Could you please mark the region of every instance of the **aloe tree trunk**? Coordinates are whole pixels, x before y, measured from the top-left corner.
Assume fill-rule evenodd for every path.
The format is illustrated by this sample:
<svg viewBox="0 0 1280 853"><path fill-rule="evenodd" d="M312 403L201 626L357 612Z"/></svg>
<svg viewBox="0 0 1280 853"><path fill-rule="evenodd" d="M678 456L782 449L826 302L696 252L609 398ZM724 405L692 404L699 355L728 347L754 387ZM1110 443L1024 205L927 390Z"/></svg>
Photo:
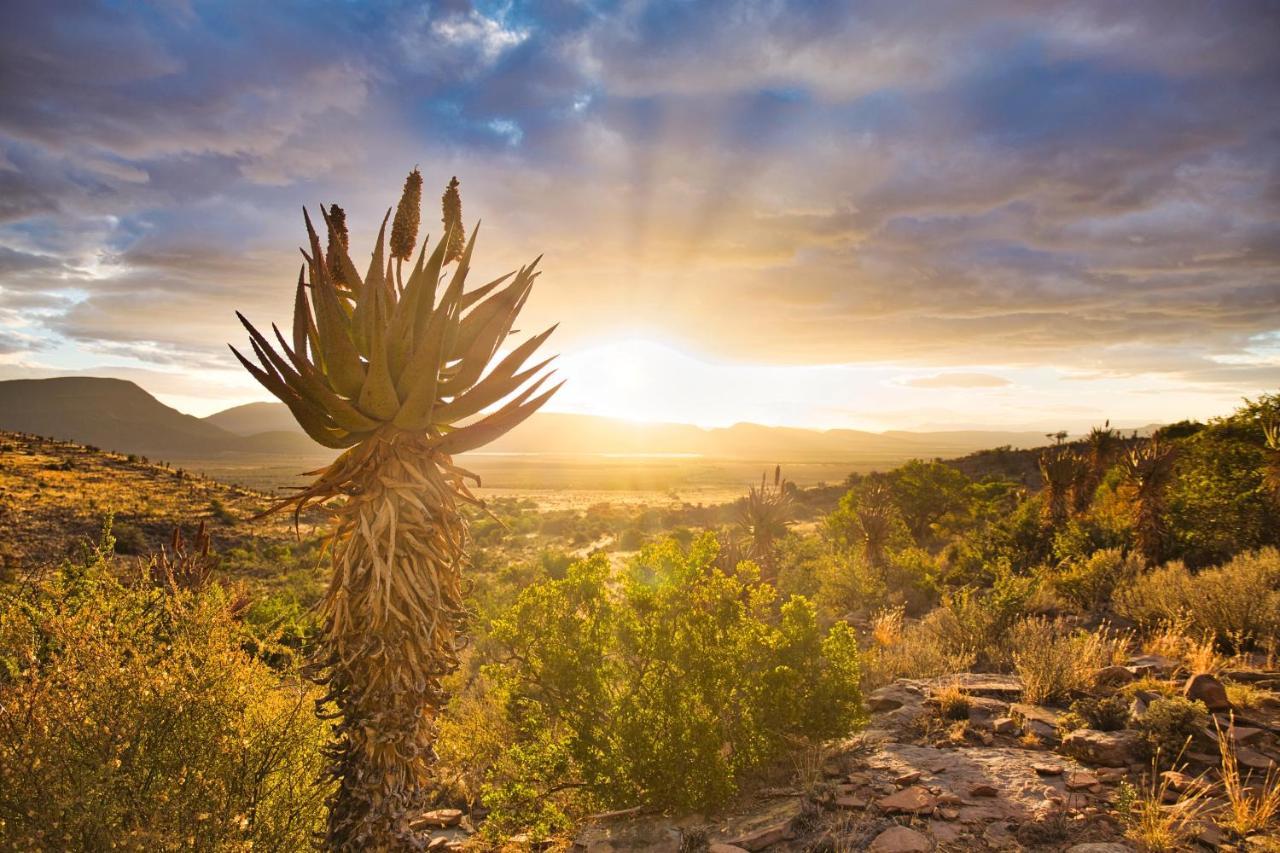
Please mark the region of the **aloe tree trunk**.
<svg viewBox="0 0 1280 853"><path fill-rule="evenodd" d="M331 751L332 773L338 784L330 803L327 845L331 850L420 850L423 841L410 823L422 813L433 762L436 718L446 698L440 681L457 667L455 640L463 612L459 573L467 533L456 503L471 497L449 457L431 453L422 436L389 430L373 437L335 465L350 469L334 475L357 485L338 513L333 577L323 605L324 622L318 664L339 715Z"/></svg>

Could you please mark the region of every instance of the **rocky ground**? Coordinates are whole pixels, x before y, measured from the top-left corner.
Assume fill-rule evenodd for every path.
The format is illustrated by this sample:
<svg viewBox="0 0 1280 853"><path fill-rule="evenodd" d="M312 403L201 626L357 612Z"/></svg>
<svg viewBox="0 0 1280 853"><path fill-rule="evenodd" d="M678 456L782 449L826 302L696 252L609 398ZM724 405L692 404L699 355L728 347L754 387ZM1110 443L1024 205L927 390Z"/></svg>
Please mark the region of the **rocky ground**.
<svg viewBox="0 0 1280 853"><path fill-rule="evenodd" d="M1126 839L1117 806L1123 781L1140 786L1151 773L1136 731L1061 730L1062 709L1024 704L1016 676L963 674L932 681L898 681L869 695L870 726L854 739L830 745L814 772L793 787L761 789L724 815L673 817L633 812L595 818L578 836L575 848L592 853L623 851L738 853L742 851L873 851L877 853L982 850L1118 853L1138 848ZM1236 743L1241 770L1264 771L1280 761L1280 708L1231 709L1217 677L1177 675L1173 661L1146 655L1098 673L1099 693L1112 692L1140 677L1157 684L1160 678L1206 704ZM1179 772L1167 774L1169 800L1199 778L1212 781L1219 763L1214 731L1202 731L1186 752ZM1267 850L1272 840L1256 838L1233 844L1208 819L1194 827L1193 850ZM933 698L950 686L969 697L963 719L946 719ZM1265 688L1280 687L1280 673L1252 672L1230 674ZM1130 689L1132 719L1138 719L1159 693Z"/></svg>

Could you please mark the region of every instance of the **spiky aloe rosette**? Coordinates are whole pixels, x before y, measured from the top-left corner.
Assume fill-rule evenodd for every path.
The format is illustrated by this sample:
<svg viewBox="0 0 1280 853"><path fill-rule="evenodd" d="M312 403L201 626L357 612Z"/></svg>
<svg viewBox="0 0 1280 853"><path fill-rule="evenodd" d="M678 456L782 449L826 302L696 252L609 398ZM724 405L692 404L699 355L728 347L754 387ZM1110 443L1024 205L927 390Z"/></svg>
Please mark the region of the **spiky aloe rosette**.
<svg viewBox="0 0 1280 853"><path fill-rule="evenodd" d="M272 508L300 510L311 504L334 502L333 576L322 604L323 625L316 667L337 710L331 770L338 783L331 801L326 846L338 850L417 849L423 841L410 825L421 809L433 759L436 714L445 701L440 680L457 667L456 637L463 609L459 575L468 533L458 505L476 500L465 482L473 476L453 463L453 455L478 448L513 428L540 407L560 386L538 393L552 371L542 372L551 359L524 366L555 328L534 336L497 358L538 274L534 263L468 292L466 285L476 234L463 246L456 178L444 196L445 232L428 257L426 240L407 278L402 274L416 242L422 181L416 169L408 177L392 228L389 252L383 253L388 211L363 278L348 256L345 214L337 206L323 213L328 232L327 254L305 209L309 246L297 285L291 343L273 324L275 346L240 314L259 365L231 349L249 372L286 405L309 436L326 447L346 450L307 487ZM491 414L482 411L506 400Z"/></svg>

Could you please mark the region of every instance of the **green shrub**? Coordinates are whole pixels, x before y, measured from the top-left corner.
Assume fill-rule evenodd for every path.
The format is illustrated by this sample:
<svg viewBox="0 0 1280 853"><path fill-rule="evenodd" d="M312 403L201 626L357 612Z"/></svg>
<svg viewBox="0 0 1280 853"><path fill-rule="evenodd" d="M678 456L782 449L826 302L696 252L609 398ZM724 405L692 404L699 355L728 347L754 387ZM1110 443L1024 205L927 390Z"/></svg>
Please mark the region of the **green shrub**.
<svg viewBox="0 0 1280 853"><path fill-rule="evenodd" d="M826 738L848 732L861 716L858 654L852 630L842 623L824 634L818 627L813 604L797 596L778 606L773 586L759 583L757 568L745 561L730 575L716 568L717 545L713 535L705 535L686 553L670 539L644 549L623 579L613 578L608 560L601 554L574 565L563 580L548 580L528 588L492 628L503 662L484 671L506 703L506 724L514 733L485 785L484 802L493 810L486 825L491 832L555 826L571 810L645 803L672 809L711 808L730 797L742 772L778 754L793 737Z"/></svg>
<svg viewBox="0 0 1280 853"><path fill-rule="evenodd" d="M1120 693L1104 697L1085 697L1072 703L1067 714L1063 715L1061 725L1066 730L1084 728L1102 731L1118 731L1126 728L1129 720L1129 700Z"/></svg>
<svg viewBox="0 0 1280 853"><path fill-rule="evenodd" d="M1220 645L1236 650L1280 637L1280 550L1267 548L1256 552L1238 555L1223 566L1193 573L1180 562L1172 562L1135 578L1115 594L1116 612L1150 629L1169 623L1184 622L1191 634L1213 637Z"/></svg>
<svg viewBox="0 0 1280 853"><path fill-rule="evenodd" d="M1145 756L1163 768L1169 768L1177 764L1190 742L1208 722L1208 710L1202 702L1189 700L1181 696L1154 699L1144 713L1137 721L1135 727L1141 735Z"/></svg>
<svg viewBox="0 0 1280 853"><path fill-rule="evenodd" d="M120 849L304 849L323 820L325 789L315 783L321 772L325 728L311 711L317 693L296 678L285 681L240 649L245 630L230 615L231 598L217 584L199 593L120 585L110 574L108 538L89 566L68 566L46 585L3 592L0 603L0 849Z"/></svg>
<svg viewBox="0 0 1280 853"><path fill-rule="evenodd" d="M146 534L138 527L132 524L122 522L113 524L112 533L115 553L126 555L145 555L151 550Z"/></svg>
<svg viewBox="0 0 1280 853"><path fill-rule="evenodd" d="M618 542L618 549L624 551L634 551L639 549L644 544L645 538L644 532L634 527L629 527L622 532Z"/></svg>
<svg viewBox="0 0 1280 853"><path fill-rule="evenodd" d="M1127 556L1118 548L1109 548L1094 552L1089 556L1068 562L1050 576L1050 585L1053 591L1080 609L1087 612L1101 608L1109 601L1116 587L1136 576L1141 569L1141 561L1134 555Z"/></svg>

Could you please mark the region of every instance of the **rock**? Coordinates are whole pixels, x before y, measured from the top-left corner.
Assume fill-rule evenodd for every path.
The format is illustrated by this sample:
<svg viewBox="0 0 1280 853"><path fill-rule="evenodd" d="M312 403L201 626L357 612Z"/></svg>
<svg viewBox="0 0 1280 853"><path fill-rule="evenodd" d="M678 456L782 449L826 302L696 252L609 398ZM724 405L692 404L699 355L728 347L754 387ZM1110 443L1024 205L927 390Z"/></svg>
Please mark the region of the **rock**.
<svg viewBox="0 0 1280 853"><path fill-rule="evenodd" d="M1017 734L1020 728L1016 720L1010 717L1001 717L994 720L992 724L992 731L997 734L1012 735Z"/></svg>
<svg viewBox="0 0 1280 853"><path fill-rule="evenodd" d="M1274 760L1261 753L1249 748L1243 747L1236 750L1236 757L1239 765L1251 770L1257 770L1268 771L1277 764Z"/></svg>
<svg viewBox="0 0 1280 853"><path fill-rule="evenodd" d="M1206 672L1200 672L1189 677L1183 689L1183 695L1190 700L1203 702L1210 711L1226 711L1232 708L1223 685L1214 675Z"/></svg>
<svg viewBox="0 0 1280 853"><path fill-rule="evenodd" d="M1114 687L1123 685L1136 680L1136 676L1129 668L1119 665L1112 665L1099 669L1094 675L1094 684L1103 687Z"/></svg>
<svg viewBox="0 0 1280 853"><path fill-rule="evenodd" d="M1230 725L1222 727L1222 731L1235 746L1250 745L1260 739L1263 733L1262 729L1248 726ZM1217 741L1217 731L1211 727L1205 729L1205 734L1212 741Z"/></svg>
<svg viewBox="0 0 1280 853"><path fill-rule="evenodd" d="M1060 714L1054 710L1041 706L1019 703L1015 703L1010 706L1010 715L1016 719L1022 719L1024 729L1043 740L1053 742L1058 740L1059 732Z"/></svg>
<svg viewBox="0 0 1280 853"><path fill-rule="evenodd" d="M736 845L723 843L712 843L707 848L707 853L749 853L746 848L740 847Z"/></svg>
<svg viewBox="0 0 1280 853"><path fill-rule="evenodd" d="M871 693L866 700L867 707L873 713L880 713L895 710L909 704L921 703L924 697L920 690L899 681L881 688Z"/></svg>
<svg viewBox="0 0 1280 853"><path fill-rule="evenodd" d="M843 795L835 798L833 802L834 807L838 809L855 810L861 810L866 809L868 805L868 801L861 797L850 795Z"/></svg>
<svg viewBox="0 0 1280 853"><path fill-rule="evenodd" d="M923 787L916 785L901 790L880 799L877 803L880 809L890 814L901 813L908 813L917 814L932 810L937 804L936 798Z"/></svg>
<svg viewBox="0 0 1280 853"><path fill-rule="evenodd" d="M1080 760L1093 764L1114 767L1125 767L1132 762L1138 745L1139 735L1133 731L1104 732L1090 729L1079 729L1069 733L1061 744L1062 751Z"/></svg>
<svg viewBox="0 0 1280 853"><path fill-rule="evenodd" d="M960 811L958 809L950 807L943 807L938 810L938 814L944 821L954 821L958 819L960 815Z"/></svg>
<svg viewBox="0 0 1280 853"><path fill-rule="evenodd" d="M1097 777L1093 774L1087 771L1078 771L1070 774L1066 779L1065 784L1068 790L1073 791L1085 790L1097 787L1100 783Z"/></svg>
<svg viewBox="0 0 1280 853"><path fill-rule="evenodd" d="M1111 842L1088 842L1074 845L1066 849L1065 853L1133 853L1133 848L1121 843Z"/></svg>
<svg viewBox="0 0 1280 853"><path fill-rule="evenodd" d="M457 809L438 809L425 812L415 823L417 825L443 828L456 826L461 821L463 813Z"/></svg>
<svg viewBox="0 0 1280 853"><path fill-rule="evenodd" d="M999 795L999 791L997 787L988 783L979 783L970 787L969 792L970 796L975 797L995 797Z"/></svg>
<svg viewBox="0 0 1280 853"><path fill-rule="evenodd" d="M867 849L871 853L927 853L932 849L932 845L928 837L912 829L902 826L893 826L876 836Z"/></svg>
<svg viewBox="0 0 1280 853"><path fill-rule="evenodd" d="M1172 659L1162 655L1137 655L1129 658L1127 664L1133 674L1138 677L1147 676L1159 676L1171 673L1178 668L1178 663Z"/></svg>
<svg viewBox="0 0 1280 853"><path fill-rule="evenodd" d="M752 832L732 839L725 843L750 851L756 851L763 850L770 846L789 839L794 836L790 820L760 827Z"/></svg>
<svg viewBox="0 0 1280 853"><path fill-rule="evenodd" d="M1019 850L1021 846L1012 831L1009 822L997 821L987 825L983 833L983 839L990 848L998 850Z"/></svg>
<svg viewBox="0 0 1280 853"><path fill-rule="evenodd" d="M921 777L922 773L918 769L901 774L893 780L895 785L902 787L910 785L918 781Z"/></svg>
<svg viewBox="0 0 1280 853"><path fill-rule="evenodd" d="M929 832L936 841L941 844L952 844L957 843L963 831L954 824L936 821L931 821L929 825Z"/></svg>
<svg viewBox="0 0 1280 853"><path fill-rule="evenodd" d="M1056 764L1035 764L1032 769L1040 776L1050 777L1063 775L1063 766Z"/></svg>

